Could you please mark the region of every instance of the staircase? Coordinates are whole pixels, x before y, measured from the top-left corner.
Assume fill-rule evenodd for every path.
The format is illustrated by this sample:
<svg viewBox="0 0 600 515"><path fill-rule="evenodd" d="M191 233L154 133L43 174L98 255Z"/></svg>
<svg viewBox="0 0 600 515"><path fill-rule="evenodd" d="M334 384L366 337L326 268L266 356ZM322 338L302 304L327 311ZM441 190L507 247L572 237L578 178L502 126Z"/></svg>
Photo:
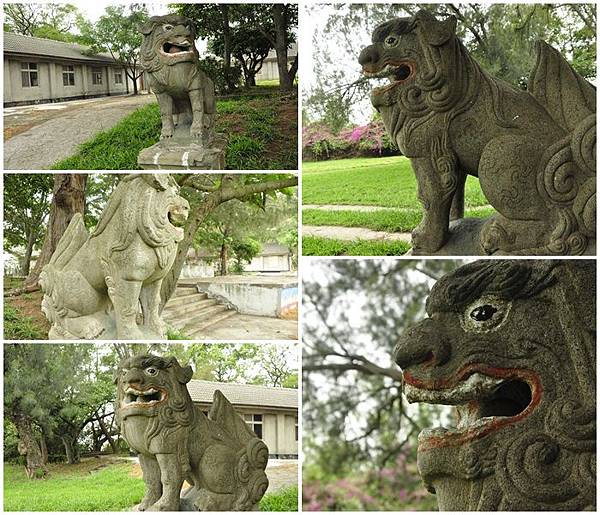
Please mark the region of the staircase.
<svg viewBox="0 0 600 515"><path fill-rule="evenodd" d="M175 293L167 303L163 311L163 320L171 327L181 330L183 334L192 338L196 336L208 327L216 323L226 319L236 314L236 311L222 304L218 300L209 298L207 294L198 292L194 284L178 284Z"/></svg>

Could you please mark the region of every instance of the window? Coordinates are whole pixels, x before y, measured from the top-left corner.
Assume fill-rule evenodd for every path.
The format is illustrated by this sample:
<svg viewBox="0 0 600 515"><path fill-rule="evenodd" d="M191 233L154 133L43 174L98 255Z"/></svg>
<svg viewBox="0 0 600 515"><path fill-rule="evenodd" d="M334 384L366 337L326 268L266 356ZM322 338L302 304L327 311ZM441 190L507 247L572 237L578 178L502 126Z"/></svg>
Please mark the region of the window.
<svg viewBox="0 0 600 515"><path fill-rule="evenodd" d="M295 441L298 441L299 437L298 419L296 416L295 421Z"/></svg>
<svg viewBox="0 0 600 515"><path fill-rule="evenodd" d="M244 414L244 420L250 427L253 430L257 437L262 439L263 435L263 416L259 414Z"/></svg>
<svg viewBox="0 0 600 515"><path fill-rule="evenodd" d="M63 85L64 86L74 86L75 84L75 75L74 66L72 65L67 65L62 67Z"/></svg>
<svg viewBox="0 0 600 515"><path fill-rule="evenodd" d="M115 72L114 76L114 80L115 84L123 84L123 81L122 72L118 71L120 72Z"/></svg>
<svg viewBox="0 0 600 515"><path fill-rule="evenodd" d="M102 70L97 68L93 68L95 69L92 69L92 83L95 85L100 85L103 83L102 76Z"/></svg>
<svg viewBox="0 0 600 515"><path fill-rule="evenodd" d="M22 87L36 87L39 85L38 78L38 67L37 63L22 63L21 69L22 83Z"/></svg>

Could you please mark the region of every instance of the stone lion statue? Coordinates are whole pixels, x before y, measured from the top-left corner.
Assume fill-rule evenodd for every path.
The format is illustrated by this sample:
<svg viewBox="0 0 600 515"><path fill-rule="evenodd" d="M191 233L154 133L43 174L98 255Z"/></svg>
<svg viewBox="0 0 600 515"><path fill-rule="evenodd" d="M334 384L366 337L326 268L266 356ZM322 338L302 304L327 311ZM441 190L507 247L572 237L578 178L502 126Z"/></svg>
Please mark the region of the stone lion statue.
<svg viewBox="0 0 600 515"><path fill-rule="evenodd" d="M174 225L184 222L188 215L189 203L178 194L180 188L169 174L131 174L121 180L101 216L97 226L90 236L80 214L75 215L58 244L49 264L45 266L40 277L40 284L44 294L41 308L52 325L49 335L50 339L135 339L164 338L165 329L159 314L161 284L174 262L178 242L183 239L183 229Z"/></svg>
<svg viewBox="0 0 600 515"><path fill-rule="evenodd" d="M186 386L192 376L191 366L182 367L174 357L163 358L153 355L138 355L122 361L116 374L117 396L116 416L122 435L132 449L138 453L147 491L137 509L143 511L254 511L269 485L265 471L268 460L268 448L249 428L220 391L216 391L210 412L207 416L193 403ZM180 495L184 479L191 486Z"/></svg>
<svg viewBox="0 0 600 515"><path fill-rule="evenodd" d="M596 510L596 264L590 260L485 260L466 265L440 279L432 289L426 305L428 317L405 332L396 346L394 358L403 371L404 393L409 401L455 406L455 426L423 430L418 439L418 468L428 490L437 494L439 509L445 511L567 511Z"/></svg>
<svg viewBox="0 0 600 515"><path fill-rule="evenodd" d="M205 145L209 145L213 132L216 107L213 81L199 67L199 54L195 46L196 32L191 20L182 16L171 14L164 16L153 16L139 28L144 37L140 50L140 61L152 90L156 95L160 110L162 124L161 139L174 137L176 126L181 129L181 134L192 138ZM177 115L177 124L173 116Z"/></svg>
<svg viewBox="0 0 600 515"><path fill-rule="evenodd" d="M424 208L422 223L413 231L413 254L525 254L530 255L595 254L596 180L596 89L577 73L558 52L544 42L537 42L537 62L528 83L528 91L522 91L490 75L475 61L455 34L457 20L453 15L440 22L429 11L422 10L411 17L394 19L378 26L373 33L373 44L362 50L359 60L366 77L389 79L389 84L372 90L372 103L381 114L387 131L404 155L410 159L418 184L418 197ZM498 213L487 219L463 219L464 188L467 175L478 177L485 196Z"/></svg>

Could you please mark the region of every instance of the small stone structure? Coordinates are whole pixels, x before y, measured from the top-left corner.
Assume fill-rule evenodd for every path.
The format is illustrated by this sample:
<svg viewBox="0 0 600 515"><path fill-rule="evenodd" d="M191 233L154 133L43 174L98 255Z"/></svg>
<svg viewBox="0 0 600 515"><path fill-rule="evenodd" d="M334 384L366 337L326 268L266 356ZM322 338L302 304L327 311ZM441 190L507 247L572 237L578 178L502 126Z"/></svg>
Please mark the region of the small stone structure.
<svg viewBox="0 0 600 515"><path fill-rule="evenodd" d="M156 95L160 110L162 126L160 142L141 151L138 157L138 164L145 169L204 169L208 170L223 169L225 165L225 149L227 141L223 134L215 134L215 119L216 109L214 84L199 66L199 53L195 46L196 32L192 21L186 17L172 14L152 17L139 30L145 36L140 51L140 63L146 74L149 85Z"/></svg>
<svg viewBox="0 0 600 515"><path fill-rule="evenodd" d="M373 44L362 50L359 60L366 77L389 78L390 84L373 90L371 100L381 115L388 133L404 155L410 159L418 184L418 196L424 210L422 222L412 233L413 255L516 255L595 255L596 225L596 89L575 71L555 49L541 41L536 44L537 61L528 82L528 91L522 91L490 75L475 61L455 34L457 20L453 15L441 22L425 9L411 17L394 19L378 26L373 33ZM464 219L464 188L467 175L477 176L485 196L498 213L486 219Z"/></svg>
<svg viewBox="0 0 600 515"><path fill-rule="evenodd" d="M40 277L40 283L44 294L42 309L51 324L49 338L54 340L75 339L140 339L165 338L165 325L159 315L160 292L163 279L171 269L175 258L178 242L183 239L183 229L172 224L184 222L188 215L189 203L179 195L179 187L169 174L131 174L120 181L92 234L87 231L81 214L75 215L58 244L49 264L45 266Z"/></svg>
<svg viewBox="0 0 600 515"><path fill-rule="evenodd" d="M409 401L451 405L456 407L456 427L427 429L418 436L418 468L428 490L437 494L439 510L450 511L596 511L596 263L591 260L484 260L466 265L440 279L434 286L427 301L427 318L406 331L396 346L394 358L403 371L405 395Z"/></svg>
<svg viewBox="0 0 600 515"><path fill-rule="evenodd" d="M146 486L145 496L137 507L137 511L254 511L269 485L265 470L268 461L268 448L250 429L219 390L215 391L213 403L208 417L193 403L186 385L192 377L191 366L181 367L174 357L164 358L152 355L139 355L122 361L115 377L117 388L117 419L122 435L132 449L138 452ZM184 481L192 485L181 494Z"/></svg>

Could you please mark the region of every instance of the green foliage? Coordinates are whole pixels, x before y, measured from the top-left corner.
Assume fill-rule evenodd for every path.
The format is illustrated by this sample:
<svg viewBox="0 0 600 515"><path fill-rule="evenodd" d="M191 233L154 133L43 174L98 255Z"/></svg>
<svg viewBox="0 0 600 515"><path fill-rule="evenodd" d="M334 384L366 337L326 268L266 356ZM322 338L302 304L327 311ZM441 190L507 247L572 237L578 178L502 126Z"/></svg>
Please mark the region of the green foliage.
<svg viewBox="0 0 600 515"><path fill-rule="evenodd" d="M293 486L279 490L273 493L267 494L260 500L259 507L260 511L277 512L285 511L288 512L298 512L298 486Z"/></svg>
<svg viewBox="0 0 600 515"><path fill-rule="evenodd" d="M4 305L4 340L32 340L47 339L47 336L42 329L39 328L33 318L28 316L24 316L18 309L10 305L10 301L5 300Z"/></svg>
<svg viewBox="0 0 600 515"><path fill-rule="evenodd" d="M15 461L19 459L20 455L18 451L18 440L19 442L18 434L16 428L13 423L6 418L4 418L3 425L4 430L3 451L3 456L5 461Z"/></svg>
<svg viewBox="0 0 600 515"><path fill-rule="evenodd" d="M167 339L170 340L186 340L188 341L192 339L192 338L185 334L179 329L172 328L168 328L167 333Z"/></svg>
<svg viewBox="0 0 600 515"><path fill-rule="evenodd" d="M226 151L226 168L236 170L297 169L297 129L290 120L283 119L282 109L284 102L290 102L277 96L259 94L242 96L217 102L217 132L228 133L228 145ZM158 104L152 104L138 109L110 129L99 133L95 137L79 146L76 154L54 164L52 169L69 170L104 170L108 169L127 170L138 170L137 158L140 151L159 141L161 124ZM286 125L286 129L280 131L282 123Z"/></svg>
<svg viewBox="0 0 600 515"><path fill-rule="evenodd" d="M347 241L309 236L303 236L302 243L302 253L306 256L398 256L406 254L410 249L410 245L403 241L384 241L380 240L372 241L367 240Z"/></svg>
<svg viewBox="0 0 600 515"><path fill-rule="evenodd" d="M106 466L90 472L89 467L50 467L50 477L41 481L31 481L26 477L23 466L4 464L4 511L55 511L89 512L98 511L125 511L141 501L144 491L144 484L141 477L134 477L131 473L132 464L123 463Z"/></svg>
<svg viewBox="0 0 600 515"><path fill-rule="evenodd" d="M249 264L256 255L260 254L261 246L259 242L251 238L247 238L245 239L236 241L232 243L232 251L235 261L235 266L233 272L240 273L244 271L244 263Z"/></svg>
<svg viewBox="0 0 600 515"><path fill-rule="evenodd" d="M126 73L134 81L143 73L139 62L140 47L144 37L139 31L139 27L149 18L147 9L144 4L132 4L128 6L120 5L110 5L105 8L105 12L94 25L88 25L83 32L85 36L95 43L90 48L91 52L96 53L101 51L110 52L114 59L126 64ZM133 90L138 91L135 85Z"/></svg>
<svg viewBox="0 0 600 515"><path fill-rule="evenodd" d="M41 245L45 230L45 223L50 210L50 204L53 185L53 178L51 174L43 174L20 173L16 174L4 174L4 248L9 251L16 250L15 247L22 247L31 251ZM22 262L22 275L27 275L29 262Z"/></svg>
<svg viewBox="0 0 600 515"><path fill-rule="evenodd" d="M237 87L241 81L242 71L240 66L236 65L230 66L228 70L228 75L222 58L218 58L210 55L206 55L201 58L199 62L200 66L214 82L216 94L226 94L230 89L230 85Z"/></svg>

